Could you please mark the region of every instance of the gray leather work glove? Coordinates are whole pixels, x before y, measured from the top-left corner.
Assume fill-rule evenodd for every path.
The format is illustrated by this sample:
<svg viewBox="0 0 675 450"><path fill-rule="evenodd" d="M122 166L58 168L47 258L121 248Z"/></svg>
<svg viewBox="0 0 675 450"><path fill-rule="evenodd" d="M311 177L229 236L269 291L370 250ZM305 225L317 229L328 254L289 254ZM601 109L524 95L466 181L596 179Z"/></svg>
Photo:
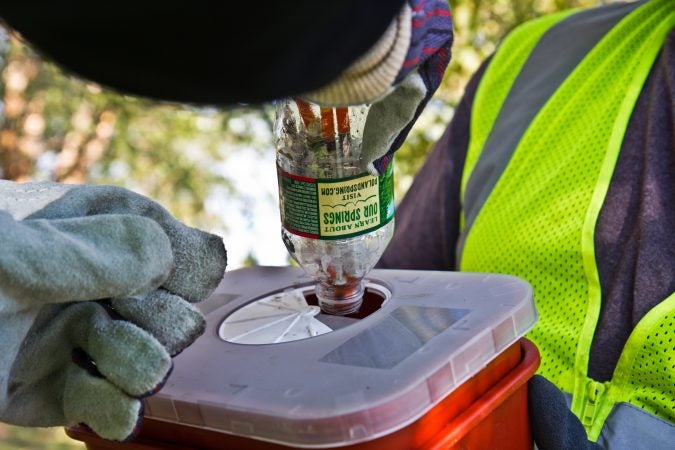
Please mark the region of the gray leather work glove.
<svg viewBox="0 0 675 450"><path fill-rule="evenodd" d="M142 416L142 398L157 391L172 369L171 356L181 351L203 332L206 322L192 303L203 299L213 291L222 277L227 261L221 238L183 225L154 201L117 187L63 185L52 183L14 183L0 180L0 343L0 421L26 426L57 426L84 423L105 439L124 440L132 435Z"/></svg>

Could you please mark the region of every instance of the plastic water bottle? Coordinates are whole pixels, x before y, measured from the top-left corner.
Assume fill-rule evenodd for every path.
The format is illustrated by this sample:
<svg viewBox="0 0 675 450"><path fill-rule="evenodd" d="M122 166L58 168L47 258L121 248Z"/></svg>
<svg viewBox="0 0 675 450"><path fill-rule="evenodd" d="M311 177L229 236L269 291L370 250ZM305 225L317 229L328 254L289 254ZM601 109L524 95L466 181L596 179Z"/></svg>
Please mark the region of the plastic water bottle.
<svg viewBox="0 0 675 450"><path fill-rule="evenodd" d="M282 239L291 256L317 282L315 290L322 312L346 316L359 310L364 292L364 278L380 258L393 235L394 225L393 162L381 176L370 175L361 156L363 129L370 106L364 105L336 108L323 108L296 98L277 102L275 129L280 208L282 227Z"/></svg>

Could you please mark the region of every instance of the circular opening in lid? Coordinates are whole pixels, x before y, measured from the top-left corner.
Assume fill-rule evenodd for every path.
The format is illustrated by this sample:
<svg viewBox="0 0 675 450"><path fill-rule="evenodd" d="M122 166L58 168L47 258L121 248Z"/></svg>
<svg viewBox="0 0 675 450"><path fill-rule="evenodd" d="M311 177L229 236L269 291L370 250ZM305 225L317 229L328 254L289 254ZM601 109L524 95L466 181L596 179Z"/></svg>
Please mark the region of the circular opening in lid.
<svg viewBox="0 0 675 450"><path fill-rule="evenodd" d="M276 292L248 303L229 314L220 325L218 333L220 338L230 343L254 345L283 343L315 337L353 324L380 309L391 296L390 290L380 284L368 283L365 290L362 306L356 313L344 316L329 315L321 312L313 286L308 286Z"/></svg>

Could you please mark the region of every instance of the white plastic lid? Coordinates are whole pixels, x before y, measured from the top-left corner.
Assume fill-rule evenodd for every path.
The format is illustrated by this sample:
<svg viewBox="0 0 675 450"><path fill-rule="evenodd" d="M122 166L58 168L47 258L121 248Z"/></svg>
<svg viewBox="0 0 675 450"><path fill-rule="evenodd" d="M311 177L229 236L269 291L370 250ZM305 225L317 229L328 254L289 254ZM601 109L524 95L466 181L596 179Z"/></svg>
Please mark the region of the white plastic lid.
<svg viewBox="0 0 675 450"><path fill-rule="evenodd" d="M146 400L146 417L297 447L318 448L355 444L395 432L418 419L530 329L537 319L530 284L518 278L505 275L450 272L375 270L370 275L371 288L391 296L378 311L361 320L331 317L325 320L306 309L299 296L290 295L292 305L287 318L278 317L283 333L261 337L260 328L232 328L232 324L257 320L255 301L273 301L290 288L305 290L313 284L301 269L286 267L259 267L229 272L213 295L199 306L207 316L207 329L204 335L174 360L174 370L162 391ZM251 337L275 344L235 343L242 335ZM305 320L314 330L291 329L287 325Z"/></svg>

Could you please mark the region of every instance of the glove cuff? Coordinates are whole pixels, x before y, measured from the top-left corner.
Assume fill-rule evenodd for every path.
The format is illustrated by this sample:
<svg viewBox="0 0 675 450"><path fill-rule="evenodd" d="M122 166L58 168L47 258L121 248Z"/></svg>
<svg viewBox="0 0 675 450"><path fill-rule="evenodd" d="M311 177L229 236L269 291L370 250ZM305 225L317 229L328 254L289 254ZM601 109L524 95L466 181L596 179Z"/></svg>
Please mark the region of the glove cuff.
<svg viewBox="0 0 675 450"><path fill-rule="evenodd" d="M397 78L409 49L411 37L411 10L407 2L380 39L369 51L355 62L335 80L326 86L302 96L315 103L334 106L341 105L372 103L386 94Z"/></svg>

